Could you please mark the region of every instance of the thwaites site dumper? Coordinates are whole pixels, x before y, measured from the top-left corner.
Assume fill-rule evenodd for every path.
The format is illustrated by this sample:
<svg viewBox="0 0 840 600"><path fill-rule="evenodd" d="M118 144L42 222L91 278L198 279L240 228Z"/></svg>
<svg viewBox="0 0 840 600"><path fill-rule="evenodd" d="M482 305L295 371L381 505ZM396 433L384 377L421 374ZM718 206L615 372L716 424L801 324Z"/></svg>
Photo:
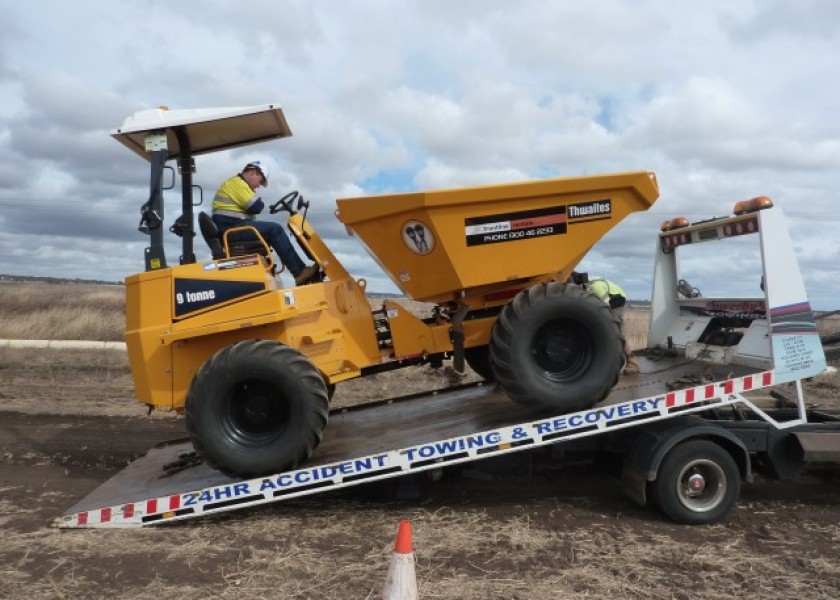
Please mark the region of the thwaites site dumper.
<svg viewBox="0 0 840 600"><path fill-rule="evenodd" d="M606 396L619 377L624 358L622 332L610 309L580 286L564 284L569 274L596 241L631 212L648 209L659 195L653 174L638 172L339 200L337 215L410 299L435 303L434 317L422 320L392 301L373 312L365 295L365 281L352 278L306 219L309 204L293 191L271 205L270 213L288 212L290 232L321 272L318 282L299 287L277 288L275 260L255 229L253 243L233 244L219 236L207 214L199 215L202 232L213 250L213 260L197 261L193 251L192 175L195 155L291 135L279 106L189 111L151 110L133 115L112 135L151 163L151 194L142 211L141 229L151 235L144 272L127 278L127 344L138 400L160 410L183 412L195 449L210 464L231 475L256 475L294 467L313 453L327 424L331 390L343 381L389 369L452 359L457 370L463 371L465 361L486 378L494 378L516 403L568 411L589 407ZM163 207L161 185L164 164L175 159L182 177L182 213L169 230L183 238L180 265L170 267L163 252Z"/></svg>
<svg viewBox="0 0 840 600"><path fill-rule="evenodd" d="M339 200L339 217L363 239L407 294L439 303L436 317L419 321L391 302L371 318L363 293L364 285L346 275L305 220L306 205L289 209L291 230L324 271L324 282L276 291L268 274L273 260L258 254L235 258L229 243L223 257L195 264L185 236L184 265L168 268L155 241L147 251L147 272L128 277L128 346L141 400L163 408L186 411L209 396L194 381L208 365L238 365L237 352L282 370L285 363L307 365L278 380L301 379L327 397L326 386L384 365L434 361L462 353L496 380L331 411L322 443L295 466L253 476L224 474L203 449L209 442L193 423L192 439L157 446L72 507L53 524L60 527L131 527L177 521L550 446L619 460L624 491L638 503L653 505L679 523L703 524L722 520L737 502L742 481L750 481L756 468L773 477L794 480L808 465L840 462L840 416L807 407L800 380L822 373L826 361L782 212L764 197L736 204L732 215L691 223L684 219L666 220L656 238L650 327L639 373L620 377L611 370L623 340L583 286L564 284L571 268L617 216L654 201L656 188L651 174L638 173L376 198ZM715 296L691 286L680 259L684 250L754 240L757 296ZM135 136L131 119L115 135L142 154L155 118L188 179L192 163L185 160L183 123L197 152L242 142L234 134L189 128L209 115L153 113L139 116ZM542 227L562 225L563 233L526 234L545 251L546 238L560 238L575 248L557 275L540 274L490 252L509 238L482 237ZM249 404L257 394L240 395L239 387L261 387L266 398L281 388L286 403L290 394L261 367L228 385L227 424L215 431L238 442L287 433L283 427L243 425L239 403ZM556 397L519 396L505 361L514 361L510 330L530 330L525 374L556 386ZM263 285L255 291L198 307L180 307L178 297L192 284L219 291L230 281ZM596 364L609 389L587 388L588 398L565 401L564 373L589 372ZM152 198L142 214L153 238L160 234L159 175L171 149L158 155L152 150ZM457 255L477 246L485 260L498 260L502 280L487 281L493 269L479 264L475 276ZM230 122L250 125L250 117L286 125L275 107L232 110ZM778 389L790 385L796 396L773 408L761 407L754 394ZM313 329L295 325L288 333L280 323L307 315ZM356 339L372 326L375 352ZM440 268L423 266L437 252L442 254ZM387 244L386 225L400 241ZM607 343L590 339L608 330ZM592 355L609 354L606 366ZM518 313L543 315L535 322Z"/></svg>

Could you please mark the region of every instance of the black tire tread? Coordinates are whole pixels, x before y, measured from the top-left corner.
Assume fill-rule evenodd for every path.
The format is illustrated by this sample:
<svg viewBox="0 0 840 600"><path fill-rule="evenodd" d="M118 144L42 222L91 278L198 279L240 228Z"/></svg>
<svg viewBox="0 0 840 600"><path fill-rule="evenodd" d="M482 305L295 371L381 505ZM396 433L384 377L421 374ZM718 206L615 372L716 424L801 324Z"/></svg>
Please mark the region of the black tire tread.
<svg viewBox="0 0 840 600"><path fill-rule="evenodd" d="M306 430L301 433L301 439L289 457L272 470L277 472L295 466L310 456L321 441L328 420L329 408L329 397L323 376L304 354L293 348L271 340L244 340L223 348L210 357L198 370L190 385L185 406L185 420L186 428L195 449L208 465L229 475L236 476L256 476L266 473L266 469L259 468L251 470L232 466L216 456L210 447L198 419L194 417L194 406L207 391L204 386L213 385L211 374L228 371L233 364L255 364L266 361L276 364L284 364L291 374L304 384L309 394Z"/></svg>
<svg viewBox="0 0 840 600"><path fill-rule="evenodd" d="M483 379L488 382L493 382L495 380L490 359L490 354L489 345L479 346L465 348L465 359L467 363L474 372Z"/></svg>
<svg viewBox="0 0 840 600"><path fill-rule="evenodd" d="M542 408L550 407L557 408L556 404L547 404L544 399L533 398L527 390L517 369L512 362L512 349L514 337L529 312L542 303L559 299L571 302L578 302L587 305L592 313L598 314L599 318L612 324L611 330L619 347L624 348L624 337L619 318L615 316L611 309L598 298L581 287L554 282L535 285L519 293L502 310L493 328L490 345L492 366L496 380L515 402L528 406ZM614 374L610 379L602 381L597 391L585 397L563 402L562 408L570 411L589 407L606 397L618 380L623 363L620 355L615 364Z"/></svg>

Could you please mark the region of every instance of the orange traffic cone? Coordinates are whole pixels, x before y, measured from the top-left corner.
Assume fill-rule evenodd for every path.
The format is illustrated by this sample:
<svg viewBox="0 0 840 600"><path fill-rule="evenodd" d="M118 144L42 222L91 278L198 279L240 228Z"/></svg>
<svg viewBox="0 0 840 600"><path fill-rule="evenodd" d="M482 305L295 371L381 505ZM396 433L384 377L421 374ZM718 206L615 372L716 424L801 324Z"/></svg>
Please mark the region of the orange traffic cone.
<svg viewBox="0 0 840 600"><path fill-rule="evenodd" d="M418 595L415 570L415 561L411 536L411 526L409 521L403 519L400 523L395 546L382 594L382 600L418 600Z"/></svg>

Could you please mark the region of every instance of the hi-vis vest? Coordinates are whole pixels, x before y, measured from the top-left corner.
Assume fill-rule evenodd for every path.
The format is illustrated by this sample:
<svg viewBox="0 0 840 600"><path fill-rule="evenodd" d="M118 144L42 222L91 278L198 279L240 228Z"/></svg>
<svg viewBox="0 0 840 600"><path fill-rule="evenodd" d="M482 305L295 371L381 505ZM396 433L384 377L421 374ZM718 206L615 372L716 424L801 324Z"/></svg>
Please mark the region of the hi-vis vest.
<svg viewBox="0 0 840 600"><path fill-rule="evenodd" d="M587 287L588 290L602 300L606 304L610 304L610 296L621 296L626 298L625 291L619 286L612 282L602 278L597 277L589 279Z"/></svg>
<svg viewBox="0 0 840 600"><path fill-rule="evenodd" d="M261 198L256 194L241 176L237 174L225 180L218 190L213 200L212 209L213 213L243 219L255 219L256 215L250 214L245 211Z"/></svg>

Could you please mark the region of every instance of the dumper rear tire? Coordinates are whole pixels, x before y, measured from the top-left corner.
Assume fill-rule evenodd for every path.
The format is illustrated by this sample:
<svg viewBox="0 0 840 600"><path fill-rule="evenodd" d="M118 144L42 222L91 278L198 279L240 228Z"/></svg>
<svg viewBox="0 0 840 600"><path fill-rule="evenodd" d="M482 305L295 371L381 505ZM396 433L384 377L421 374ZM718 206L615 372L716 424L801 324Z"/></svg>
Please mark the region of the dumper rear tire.
<svg viewBox="0 0 840 600"><path fill-rule="evenodd" d="M489 346L488 345L465 348L465 360L472 370L479 376L486 381L490 382L494 382L494 377L491 364Z"/></svg>
<svg viewBox="0 0 840 600"><path fill-rule="evenodd" d="M558 283L548 283L534 286L517 294L503 309L493 328L490 350L491 361L496 380L513 400L525 405L569 412L590 407L604 398L617 381L622 368L624 339L618 318L614 316L610 308L593 295L580 287Z"/></svg>
<svg viewBox="0 0 840 600"><path fill-rule="evenodd" d="M293 468L310 456L321 440L328 416L328 393L323 377L310 361L299 351L274 341L260 340L246 340L221 349L203 364L192 381L185 404L186 426L196 451L211 466L231 476L257 476Z"/></svg>

